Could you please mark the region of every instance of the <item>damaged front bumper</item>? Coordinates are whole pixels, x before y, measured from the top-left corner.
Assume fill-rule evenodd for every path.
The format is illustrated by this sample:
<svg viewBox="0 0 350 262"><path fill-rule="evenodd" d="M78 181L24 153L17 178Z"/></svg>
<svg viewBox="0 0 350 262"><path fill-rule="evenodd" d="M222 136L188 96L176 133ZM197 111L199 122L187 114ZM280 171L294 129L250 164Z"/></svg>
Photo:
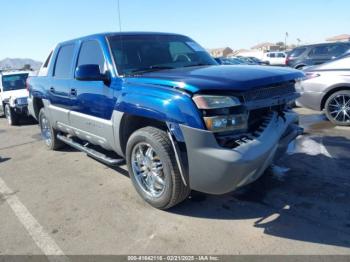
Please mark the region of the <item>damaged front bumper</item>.
<svg viewBox="0 0 350 262"><path fill-rule="evenodd" d="M303 132L303 129L298 126L298 117L296 113L292 111L285 112L285 119L279 118L277 113L271 112L266 118L261 129L255 136L245 140L236 147L231 149L219 146L215 137L212 132L180 125L186 144L188 160L188 178L191 189L212 194L223 194L234 190L237 188L250 183L259 178L270 164L277 158L284 154L290 142Z"/></svg>

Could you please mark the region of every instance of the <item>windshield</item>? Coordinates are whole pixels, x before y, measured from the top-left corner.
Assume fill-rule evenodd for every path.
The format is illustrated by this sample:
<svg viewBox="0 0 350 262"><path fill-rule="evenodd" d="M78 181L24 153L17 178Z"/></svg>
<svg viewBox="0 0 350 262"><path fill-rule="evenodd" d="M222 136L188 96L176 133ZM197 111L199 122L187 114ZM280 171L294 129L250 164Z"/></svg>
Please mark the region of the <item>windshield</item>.
<svg viewBox="0 0 350 262"><path fill-rule="evenodd" d="M26 87L26 83L25 83L28 76L28 74L14 74L12 75L3 75L2 77L2 81L3 91L9 91L14 90L25 89Z"/></svg>
<svg viewBox="0 0 350 262"><path fill-rule="evenodd" d="M165 69L170 69L193 66L210 65L217 65L217 63L203 48L188 37L177 35L116 35L108 38L113 56L117 67L118 73L121 75L130 75Z"/></svg>

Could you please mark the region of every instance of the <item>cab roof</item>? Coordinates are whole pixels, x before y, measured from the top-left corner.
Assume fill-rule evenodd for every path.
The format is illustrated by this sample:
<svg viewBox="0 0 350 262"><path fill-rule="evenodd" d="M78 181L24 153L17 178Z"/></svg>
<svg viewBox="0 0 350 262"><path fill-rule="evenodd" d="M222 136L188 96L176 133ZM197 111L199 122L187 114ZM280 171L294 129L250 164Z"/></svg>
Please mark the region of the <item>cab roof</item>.
<svg viewBox="0 0 350 262"><path fill-rule="evenodd" d="M108 32L93 34L85 36L80 37L73 39L61 42L58 44L65 44L77 41L102 38L114 36L125 36L136 35L134 36L141 35L172 35L177 36L175 35L182 36L181 34L172 33L160 32L148 32L134 31L130 31L128 32Z"/></svg>

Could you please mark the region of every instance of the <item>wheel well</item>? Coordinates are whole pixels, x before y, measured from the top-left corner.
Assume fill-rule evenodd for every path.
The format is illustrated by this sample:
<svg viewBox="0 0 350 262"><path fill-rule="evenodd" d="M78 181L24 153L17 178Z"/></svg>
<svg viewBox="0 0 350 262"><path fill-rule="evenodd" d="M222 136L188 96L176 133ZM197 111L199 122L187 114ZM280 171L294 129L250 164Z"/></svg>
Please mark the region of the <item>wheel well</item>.
<svg viewBox="0 0 350 262"><path fill-rule="evenodd" d="M119 134L120 138L120 144L123 154L124 152L125 155L127 142L132 133L139 129L140 129L147 126L152 126L166 131L168 129L166 123L165 123L161 121L145 117L143 117L132 115L124 115L121 122L119 130L120 130Z"/></svg>
<svg viewBox="0 0 350 262"><path fill-rule="evenodd" d="M299 65L295 66L295 69L298 69L306 66L307 65L301 64L297 64Z"/></svg>
<svg viewBox="0 0 350 262"><path fill-rule="evenodd" d="M339 86L341 87L337 87L333 89L332 89L326 93L322 99L321 104L321 110L323 110L325 106L325 104L327 100L330 96L336 92L343 90L350 90L350 87L344 86Z"/></svg>
<svg viewBox="0 0 350 262"><path fill-rule="evenodd" d="M33 98L33 106L36 119L38 119L39 113L41 109L42 107L43 109L44 105L42 99L38 98Z"/></svg>

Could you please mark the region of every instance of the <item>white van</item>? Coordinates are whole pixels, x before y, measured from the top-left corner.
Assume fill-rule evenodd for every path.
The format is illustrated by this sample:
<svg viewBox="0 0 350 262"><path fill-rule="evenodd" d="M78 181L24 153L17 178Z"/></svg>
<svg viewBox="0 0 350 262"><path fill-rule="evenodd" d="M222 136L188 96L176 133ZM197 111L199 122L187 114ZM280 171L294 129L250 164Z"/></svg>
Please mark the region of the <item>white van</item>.
<svg viewBox="0 0 350 262"><path fill-rule="evenodd" d="M266 62L270 65L277 65L281 66L282 65L286 65L286 60L287 54L284 52L267 52L269 53L265 53L264 56L263 61Z"/></svg>

